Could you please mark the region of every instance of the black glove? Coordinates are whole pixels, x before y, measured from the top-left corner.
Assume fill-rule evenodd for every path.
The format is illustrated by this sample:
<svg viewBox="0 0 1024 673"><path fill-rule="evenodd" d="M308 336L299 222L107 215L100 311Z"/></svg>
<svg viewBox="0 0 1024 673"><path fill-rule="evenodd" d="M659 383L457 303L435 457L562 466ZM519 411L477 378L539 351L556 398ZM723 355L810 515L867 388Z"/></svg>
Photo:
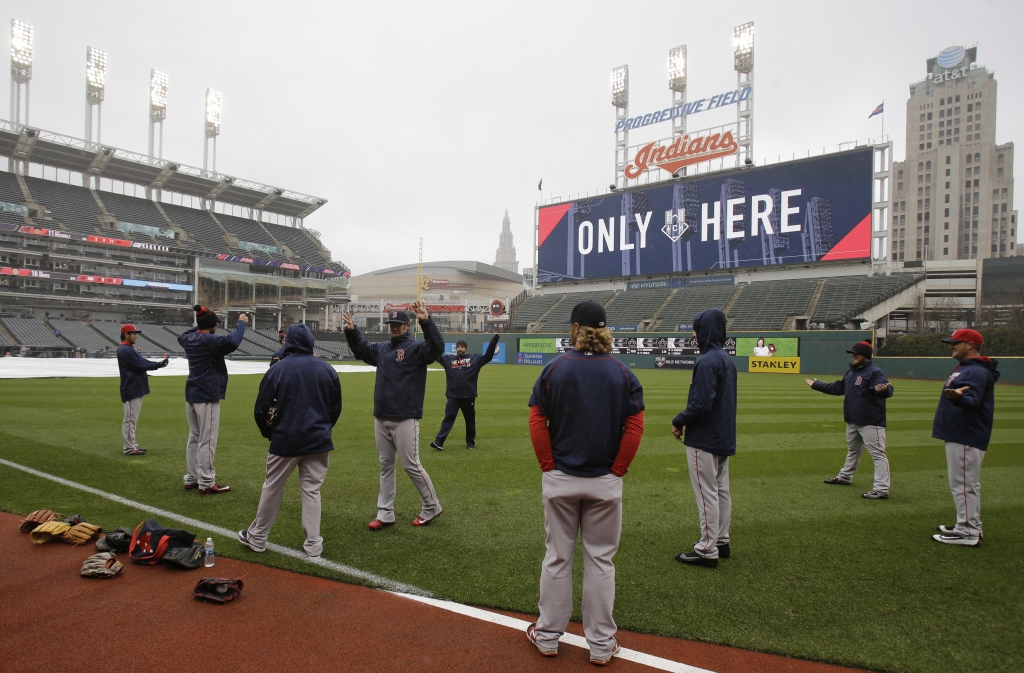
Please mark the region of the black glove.
<svg viewBox="0 0 1024 673"><path fill-rule="evenodd" d="M162 368L168 366L169 362L169 358L164 358L160 363L160 367Z"/></svg>

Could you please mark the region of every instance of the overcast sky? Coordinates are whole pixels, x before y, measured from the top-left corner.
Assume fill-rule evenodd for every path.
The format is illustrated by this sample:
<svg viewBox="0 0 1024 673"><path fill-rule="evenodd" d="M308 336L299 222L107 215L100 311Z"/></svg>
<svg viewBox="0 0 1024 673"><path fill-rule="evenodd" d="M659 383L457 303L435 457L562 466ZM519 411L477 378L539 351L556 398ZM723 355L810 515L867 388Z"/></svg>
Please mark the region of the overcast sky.
<svg viewBox="0 0 1024 673"><path fill-rule="evenodd" d="M423 236L425 260L467 259L493 263L504 210L508 208L521 267L532 264L532 221L542 176L545 198L604 188L612 181L614 108L610 104L610 69L628 63L632 115L669 106L666 70L668 49L688 45L690 101L733 89L732 28L742 22L755 21L755 156L760 159L881 135L881 121L867 115L885 99L885 133L896 141L896 159L904 158L907 85L925 78L925 60L949 45L978 45L978 62L993 71L1000 85L996 137L999 143L1024 140L1024 85L1024 61L1018 51L1024 2L985 0L966 2L608 2L279 2L76 2L4 0L2 19L19 18L35 27L35 59L31 95L31 125L79 137L84 134L85 47L94 46L109 54L102 138L106 145L145 152L149 69L170 74L164 157L192 165L202 165L203 97L207 86L223 92L223 127L218 143L219 172L325 198L329 202L305 221L356 274L416 260L418 239ZM630 135L630 143L669 135L665 124ZM690 123L690 129L723 119L712 112ZM8 87L0 87L3 115L9 110Z"/></svg>

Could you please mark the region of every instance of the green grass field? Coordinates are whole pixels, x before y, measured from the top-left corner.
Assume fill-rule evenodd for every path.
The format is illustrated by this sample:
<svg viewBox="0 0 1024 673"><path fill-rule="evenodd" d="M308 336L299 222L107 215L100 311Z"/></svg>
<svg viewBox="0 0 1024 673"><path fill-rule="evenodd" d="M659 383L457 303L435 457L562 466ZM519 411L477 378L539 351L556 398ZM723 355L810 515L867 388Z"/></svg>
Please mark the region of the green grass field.
<svg viewBox="0 0 1024 673"><path fill-rule="evenodd" d="M841 400L808 390L802 376L740 374L739 452L732 462L733 558L713 570L680 566L672 555L690 549L699 532L683 449L670 435L669 422L685 403L690 372L637 370L645 389L647 427L642 447L626 479L622 544L616 559L619 580L615 616L621 628L715 642L787 655L888 671L1020 671L1024 665L1024 491L1024 387L1001 386L997 391L996 430L982 471L985 541L981 548L946 547L929 539L937 524L955 522L941 442L929 438L940 382L897 380L889 409L888 447L894 482L889 501L867 501L858 496L871 486L871 460L866 454L852 488L826 486L821 481L837 472L845 455ZM408 524L419 511L418 495L401 470L398 477L398 525L373 534L365 526L374 517L378 478L372 431L372 373L342 374L344 408L323 493L325 557L467 603L535 613L544 540L539 471L529 442L526 401L539 368L493 365L482 370L478 408L478 450L463 450L461 418L441 454L427 447L443 416L444 376L430 373L421 440L423 457L447 513L435 525L417 530ZM138 439L150 452L143 458L123 458L120 445L121 410L117 379L7 380L0 390L0 458L215 524L240 530L250 523L258 502L267 447L251 417L259 376L234 376L223 408L216 465L219 481L232 485L231 494L206 498L182 491L186 427L182 378L153 378L142 412ZM140 512L0 465L0 509L21 513L43 507L81 514L104 527L133 526L144 517ZM299 502L294 476L270 541L301 549ZM307 572L329 572L271 553L256 555L230 539L215 539L220 554Z"/></svg>

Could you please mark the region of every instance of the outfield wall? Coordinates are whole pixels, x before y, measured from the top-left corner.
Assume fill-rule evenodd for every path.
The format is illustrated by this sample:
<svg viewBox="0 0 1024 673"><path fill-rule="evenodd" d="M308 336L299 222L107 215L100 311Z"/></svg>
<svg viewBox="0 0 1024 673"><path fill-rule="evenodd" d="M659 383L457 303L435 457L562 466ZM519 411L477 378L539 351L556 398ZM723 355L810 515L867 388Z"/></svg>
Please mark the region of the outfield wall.
<svg viewBox="0 0 1024 673"><path fill-rule="evenodd" d="M945 380L956 366L956 362L951 358L935 357L885 357L881 356L874 359L876 363L890 378L911 378ZM999 383L1024 384L1024 357L997 357L998 367L1000 374Z"/></svg>

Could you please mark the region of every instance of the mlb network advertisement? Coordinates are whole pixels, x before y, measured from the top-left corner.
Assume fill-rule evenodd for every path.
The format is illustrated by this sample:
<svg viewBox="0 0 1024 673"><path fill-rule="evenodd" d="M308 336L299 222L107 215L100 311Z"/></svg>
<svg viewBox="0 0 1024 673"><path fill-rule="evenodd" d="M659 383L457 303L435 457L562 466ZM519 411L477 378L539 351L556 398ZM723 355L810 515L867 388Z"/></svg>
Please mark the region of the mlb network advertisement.
<svg viewBox="0 0 1024 673"><path fill-rule="evenodd" d="M695 180L673 182L540 208L538 214L538 282L547 283L581 280L867 258L870 254L872 193L872 149L864 149L763 167L753 167Z"/></svg>

